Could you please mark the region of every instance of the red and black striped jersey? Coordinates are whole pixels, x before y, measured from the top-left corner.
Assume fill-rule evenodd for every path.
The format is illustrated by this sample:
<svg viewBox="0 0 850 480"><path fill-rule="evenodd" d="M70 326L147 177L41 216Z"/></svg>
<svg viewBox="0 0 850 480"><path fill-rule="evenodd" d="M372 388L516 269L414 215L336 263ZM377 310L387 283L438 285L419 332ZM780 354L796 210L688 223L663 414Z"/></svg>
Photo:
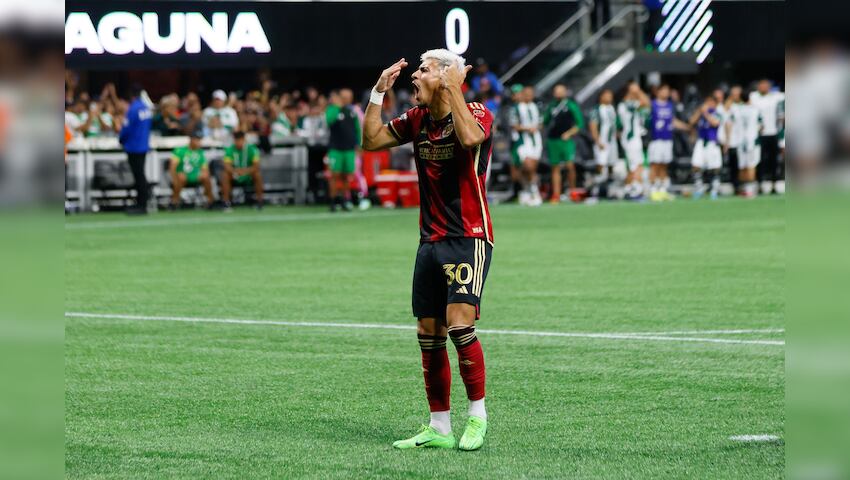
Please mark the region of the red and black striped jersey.
<svg viewBox="0 0 850 480"><path fill-rule="evenodd" d="M388 123L389 130L401 144L413 142L420 193L420 229L422 242L433 242L448 238L464 237L481 238L493 244L493 231L485 191L486 176L492 150L491 128L494 116L483 104L473 102L466 105L486 135L484 143L468 150L463 148L455 134L451 113L442 119L432 119L428 107L414 107Z"/></svg>

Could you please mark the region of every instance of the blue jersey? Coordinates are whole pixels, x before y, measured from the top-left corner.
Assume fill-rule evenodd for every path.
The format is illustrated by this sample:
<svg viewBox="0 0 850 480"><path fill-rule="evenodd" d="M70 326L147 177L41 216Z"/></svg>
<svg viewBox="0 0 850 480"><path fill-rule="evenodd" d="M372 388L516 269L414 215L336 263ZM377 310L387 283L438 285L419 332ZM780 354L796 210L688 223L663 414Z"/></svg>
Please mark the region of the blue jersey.
<svg viewBox="0 0 850 480"><path fill-rule="evenodd" d="M653 140L673 140L673 122L675 111L673 103L668 101L653 100L651 106L651 135Z"/></svg>
<svg viewBox="0 0 850 480"><path fill-rule="evenodd" d="M151 110L141 98L136 98L129 107L124 125L119 136L119 141L123 146L125 151L129 153L146 153L149 149L149 140L153 114Z"/></svg>
<svg viewBox="0 0 850 480"><path fill-rule="evenodd" d="M712 126L704 116L700 116L697 126L698 134L699 139L705 142L718 142L718 126ZM717 118L717 110L713 108L708 110L708 115Z"/></svg>

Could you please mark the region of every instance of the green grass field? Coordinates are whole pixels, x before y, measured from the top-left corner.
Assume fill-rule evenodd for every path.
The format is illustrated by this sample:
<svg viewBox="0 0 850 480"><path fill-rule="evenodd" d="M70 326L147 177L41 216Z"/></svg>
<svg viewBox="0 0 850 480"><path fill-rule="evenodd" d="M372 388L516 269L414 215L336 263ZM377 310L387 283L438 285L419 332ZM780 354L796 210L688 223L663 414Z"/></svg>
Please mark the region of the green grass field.
<svg viewBox="0 0 850 480"><path fill-rule="evenodd" d="M483 299L480 337L487 357L489 430L486 446L478 452L391 449L391 441L411 435L427 418L418 348L410 306L410 287L418 232L416 211L376 211L329 216L324 209L269 208L264 211L162 213L142 219L107 214L67 217L65 235L65 465L68 478L509 478L783 478L785 441L738 443L729 436L770 434L784 439L785 201L770 198L757 200L679 201L667 204L602 204L595 206L493 207L496 245ZM455 435L460 435L465 419L466 401L452 346ZM580 333L601 335L545 336L505 331ZM318 325L324 323L376 326L371 328ZM773 330L734 333L715 330Z"/></svg>

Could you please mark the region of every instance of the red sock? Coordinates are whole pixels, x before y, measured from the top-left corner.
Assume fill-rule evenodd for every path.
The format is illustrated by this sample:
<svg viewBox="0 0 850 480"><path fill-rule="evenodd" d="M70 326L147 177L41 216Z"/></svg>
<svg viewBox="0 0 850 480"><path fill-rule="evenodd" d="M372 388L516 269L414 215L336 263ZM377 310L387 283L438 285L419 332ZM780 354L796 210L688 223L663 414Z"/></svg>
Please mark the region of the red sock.
<svg viewBox="0 0 850 480"><path fill-rule="evenodd" d="M485 397L485 365L483 351L480 343L475 334L475 330L474 326L465 326L463 327L449 328L449 334L456 347L458 355L460 373L467 391L468 400L479 400Z"/></svg>
<svg viewBox="0 0 850 480"><path fill-rule="evenodd" d="M450 407L451 371L446 346L446 337L418 335L421 351L426 394L431 412L448 411Z"/></svg>

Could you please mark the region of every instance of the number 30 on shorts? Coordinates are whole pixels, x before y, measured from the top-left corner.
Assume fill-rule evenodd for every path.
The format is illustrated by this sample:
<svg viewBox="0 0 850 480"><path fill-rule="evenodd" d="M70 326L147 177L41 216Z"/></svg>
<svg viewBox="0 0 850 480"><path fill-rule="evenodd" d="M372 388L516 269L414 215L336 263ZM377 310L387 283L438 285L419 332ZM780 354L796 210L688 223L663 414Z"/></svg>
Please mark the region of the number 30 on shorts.
<svg viewBox="0 0 850 480"><path fill-rule="evenodd" d="M460 264L444 264L442 267L447 278L447 284L450 285L454 282L464 285L469 284L472 280L473 270L470 264L466 263L462 263Z"/></svg>

